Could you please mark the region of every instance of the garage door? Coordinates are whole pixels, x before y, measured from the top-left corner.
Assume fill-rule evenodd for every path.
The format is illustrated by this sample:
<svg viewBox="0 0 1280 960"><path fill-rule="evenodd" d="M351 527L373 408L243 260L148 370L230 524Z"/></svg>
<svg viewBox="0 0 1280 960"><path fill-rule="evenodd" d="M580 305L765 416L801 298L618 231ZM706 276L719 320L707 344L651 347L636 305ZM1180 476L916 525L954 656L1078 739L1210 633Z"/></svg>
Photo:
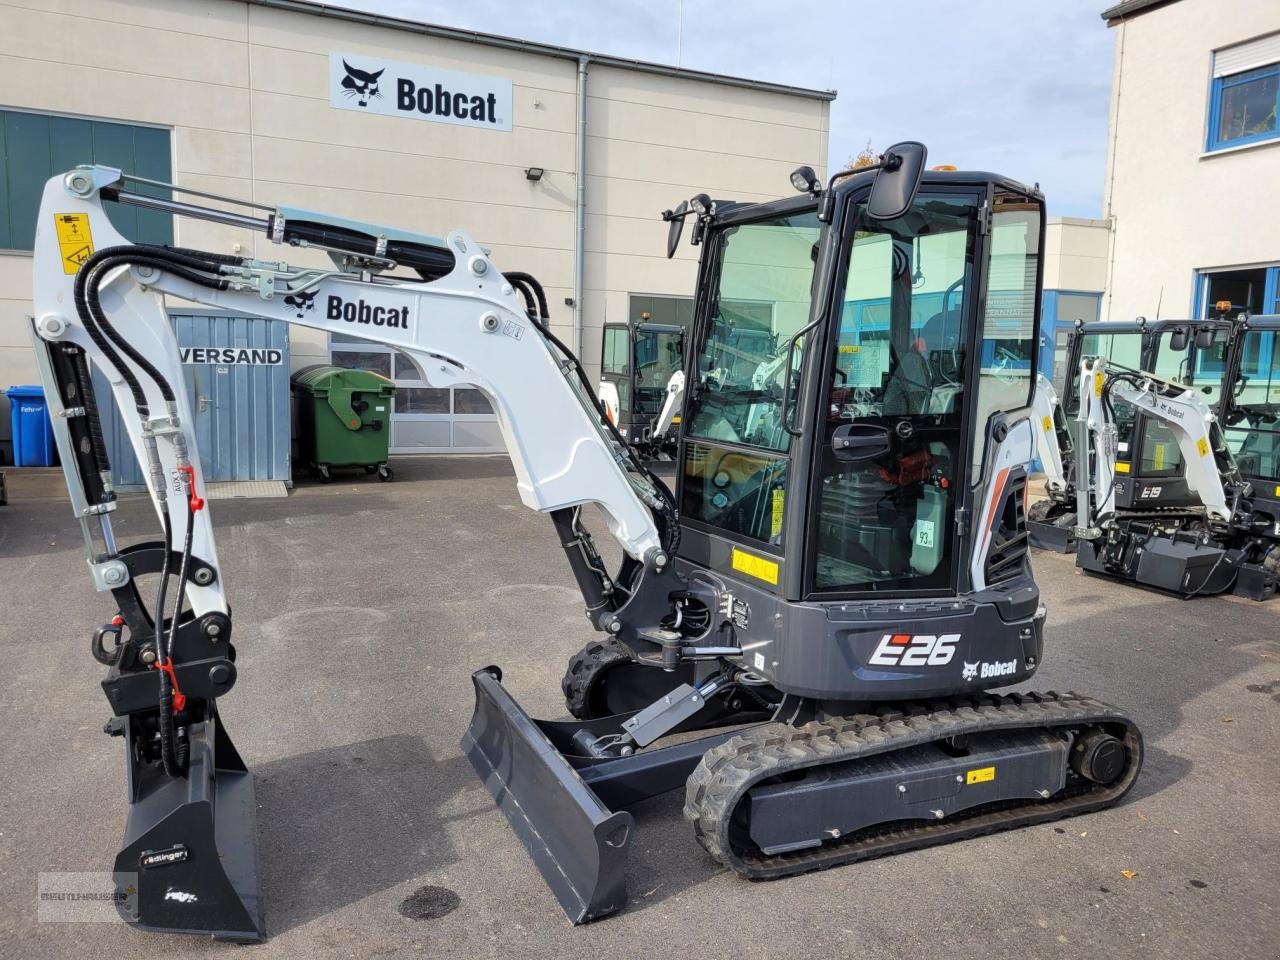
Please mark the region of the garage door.
<svg viewBox="0 0 1280 960"><path fill-rule="evenodd" d="M391 420L390 451L394 454L430 453L500 453L505 451L497 420L487 399L480 391L472 388L435 388L427 385L414 365L408 358L389 347L340 334L332 334L330 342L331 363L338 366L369 370L391 378L396 384L395 404Z"/></svg>

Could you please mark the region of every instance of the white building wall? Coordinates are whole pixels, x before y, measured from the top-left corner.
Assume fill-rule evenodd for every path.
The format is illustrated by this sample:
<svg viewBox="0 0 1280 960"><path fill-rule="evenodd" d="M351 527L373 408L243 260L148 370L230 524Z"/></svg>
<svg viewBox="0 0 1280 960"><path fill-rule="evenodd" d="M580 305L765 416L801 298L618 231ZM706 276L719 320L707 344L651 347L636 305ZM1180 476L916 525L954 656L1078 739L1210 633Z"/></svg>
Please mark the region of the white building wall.
<svg viewBox="0 0 1280 960"><path fill-rule="evenodd" d="M1109 229L1106 220L1054 217L1046 222L1044 289L1086 292L1101 292L1105 289L1109 243Z"/></svg>
<svg viewBox="0 0 1280 960"><path fill-rule="evenodd" d="M1280 30L1280 3L1271 0L1180 0L1135 16L1115 26L1115 58L1105 210L1113 225L1104 318L1121 320L1140 315L1154 317L1159 302L1161 316L1184 316L1191 310L1195 272L1200 269L1239 266L1280 261L1280 191L1275 187L1280 173L1280 140L1205 154L1213 50Z"/></svg>
<svg viewBox="0 0 1280 960"><path fill-rule="evenodd" d="M240 197L313 209L436 235L461 227L488 246L500 267L534 273L546 287L556 334L571 341L575 233L577 61L228 0L7 0L0 35L0 106L171 127L175 183ZM604 321L626 321L628 293L692 296L698 250L684 245L674 261L665 259L666 228L658 213L697 192L746 201L789 194L788 173L801 162L825 170L830 105L822 100L689 78L650 74L591 63L588 78L587 206L583 358L594 377ZM334 50L507 78L514 84L511 133L333 109L328 102L328 56ZM22 320L31 310L30 255L0 252L0 387L37 379ZM263 238L235 228L179 219L175 239L186 246L278 257L283 253ZM294 367L327 357L323 335L297 328L290 339ZM289 249L287 258L297 263L328 263L322 255ZM546 169L541 182L529 182L522 171L531 165ZM8 435L8 417L0 417L0 444Z"/></svg>

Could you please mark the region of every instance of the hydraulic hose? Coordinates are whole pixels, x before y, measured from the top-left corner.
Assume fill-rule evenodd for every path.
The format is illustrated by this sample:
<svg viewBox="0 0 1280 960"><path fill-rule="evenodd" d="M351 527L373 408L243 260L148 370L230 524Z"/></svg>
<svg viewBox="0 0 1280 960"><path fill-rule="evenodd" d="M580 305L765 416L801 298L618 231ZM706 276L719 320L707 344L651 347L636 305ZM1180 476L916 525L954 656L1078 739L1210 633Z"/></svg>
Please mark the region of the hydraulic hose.
<svg viewBox="0 0 1280 960"><path fill-rule="evenodd" d="M228 281L224 278L207 276L197 271L216 272L225 259L220 255L204 258L162 246L112 246L99 251L89 258L77 274L74 292L77 309L94 341L108 356L127 382L140 412L149 414L149 406L134 374L102 340L103 336L138 366L156 385L165 401L171 403L176 399L173 387L147 359L115 329L100 305L100 286L107 273L116 267L126 264L148 266L169 272L198 285L217 290L227 289Z"/></svg>
<svg viewBox="0 0 1280 960"><path fill-rule="evenodd" d="M154 626L154 639L160 676L159 711L158 719L162 761L166 774L173 777L181 777L185 773L186 755L185 744L181 750L176 742L176 731L173 716L174 688L169 673L163 668L169 663L166 652L164 626L172 541L172 523L167 507L163 513L164 547L157 598L153 612Z"/></svg>

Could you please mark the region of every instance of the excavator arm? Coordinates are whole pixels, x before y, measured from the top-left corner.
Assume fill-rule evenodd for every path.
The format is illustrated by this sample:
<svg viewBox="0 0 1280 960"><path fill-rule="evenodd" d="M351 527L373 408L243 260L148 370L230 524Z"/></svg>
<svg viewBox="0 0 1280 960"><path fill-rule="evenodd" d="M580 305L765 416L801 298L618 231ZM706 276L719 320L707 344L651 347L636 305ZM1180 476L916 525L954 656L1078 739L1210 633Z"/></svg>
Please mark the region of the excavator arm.
<svg viewBox="0 0 1280 960"><path fill-rule="evenodd" d="M1183 460L1187 485L1201 500L1207 522L1225 527L1233 521L1240 498L1250 493L1223 438L1217 419L1196 390L1146 372L1130 369L1101 357L1085 357L1081 362L1078 385L1080 401L1076 422L1078 454L1075 459L1078 514L1077 535L1095 539L1101 535L1101 527L1114 512L1115 468L1119 437L1114 414L1114 403L1125 402L1149 417L1166 425L1176 438Z"/></svg>
<svg viewBox="0 0 1280 960"><path fill-rule="evenodd" d="M178 346L165 309L165 296L391 345L411 361L433 387L467 385L483 391L495 410L524 504L552 517L594 623L634 650L659 647L671 602L670 559L679 526L670 492L637 460L603 415L578 362L551 333L541 286L528 274L503 274L480 245L460 230L439 239L288 208L272 208L185 190L222 203L218 208L159 198L136 183L183 192L99 166L79 167L45 184L35 241L33 338L73 507L83 529L93 583L116 599L120 613L94 635L93 654L110 670L102 684L115 713L107 731L125 738L131 813L116 868L125 919L147 929L206 933L226 939L255 940L264 935L257 881L252 779L220 723L215 703L236 681L231 612L214 536ZM318 268L169 247L134 245L114 229L102 204L108 200L256 230L278 245L324 250L334 265ZM147 543L118 547L110 522L116 501L89 378L91 366L103 372L145 475L162 536ZM579 518L586 504L596 504L625 553L620 570L609 574ZM138 578L158 572L160 586L153 602L139 593Z"/></svg>
<svg viewBox="0 0 1280 960"><path fill-rule="evenodd" d="M1058 498L1066 496L1068 481L1064 465L1063 444L1059 436L1058 419L1060 415L1059 397L1051 381L1042 374L1038 372L1032 400L1032 412L1036 421L1037 454L1046 478L1046 488L1051 497Z"/></svg>

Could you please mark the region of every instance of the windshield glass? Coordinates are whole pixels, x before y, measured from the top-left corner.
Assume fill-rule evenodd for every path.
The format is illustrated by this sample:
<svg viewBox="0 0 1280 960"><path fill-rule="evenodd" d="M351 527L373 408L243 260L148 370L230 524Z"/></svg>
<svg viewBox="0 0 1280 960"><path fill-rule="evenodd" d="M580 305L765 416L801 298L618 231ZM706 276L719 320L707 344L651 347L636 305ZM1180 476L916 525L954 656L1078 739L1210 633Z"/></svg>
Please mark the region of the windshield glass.
<svg viewBox="0 0 1280 960"><path fill-rule="evenodd" d="M661 410L667 394L667 385L672 375L683 367L683 334L678 331L662 331L640 328L636 332L635 349L635 410L637 414L656 416Z"/></svg>
<svg viewBox="0 0 1280 960"><path fill-rule="evenodd" d="M779 421L787 376L797 375L804 344L799 340L786 367L791 339L809 322L814 259L820 228L813 210L726 228L717 234L719 271L710 317L703 328L690 404L689 436L785 452L789 438Z"/></svg>
<svg viewBox="0 0 1280 960"><path fill-rule="evenodd" d="M1245 334L1239 375L1232 386L1231 406L1226 416L1225 436L1243 476L1280 483L1280 342L1280 331L1254 329Z"/></svg>
<svg viewBox="0 0 1280 960"><path fill-rule="evenodd" d="M1143 345L1141 332L1134 330L1112 333L1083 333L1079 358L1102 357L1134 370L1140 370L1142 366ZM1131 459L1131 448L1135 417L1134 407L1115 399L1113 406L1118 438L1118 459L1126 462ZM1067 417L1074 417L1079 407L1079 367L1069 372L1066 388L1062 397L1062 408Z"/></svg>

